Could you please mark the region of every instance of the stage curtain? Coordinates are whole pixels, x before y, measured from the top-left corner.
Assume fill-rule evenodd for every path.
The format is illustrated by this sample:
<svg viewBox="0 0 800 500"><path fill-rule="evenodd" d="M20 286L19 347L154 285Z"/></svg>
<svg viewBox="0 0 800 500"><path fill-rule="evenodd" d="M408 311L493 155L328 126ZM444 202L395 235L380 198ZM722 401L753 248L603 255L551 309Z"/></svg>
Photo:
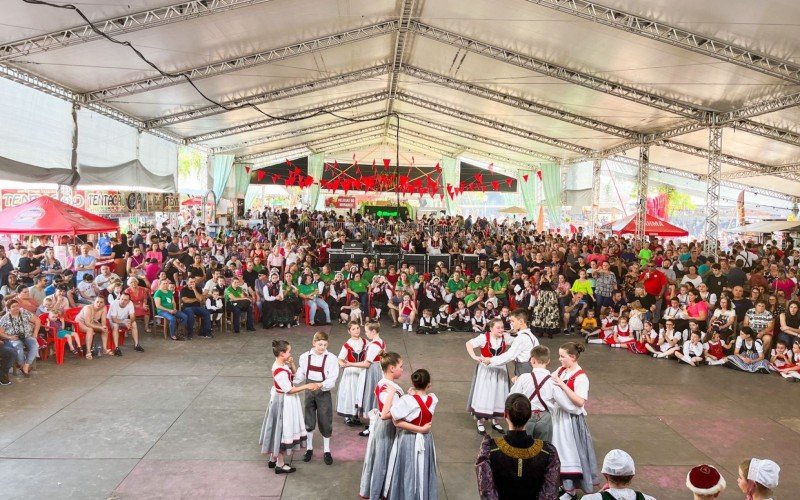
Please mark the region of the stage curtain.
<svg viewBox="0 0 800 500"><path fill-rule="evenodd" d="M232 171L233 167L234 155L213 155L212 161L213 190L216 196L218 206Z"/></svg>
<svg viewBox="0 0 800 500"><path fill-rule="evenodd" d="M248 165L242 164L234 164L235 186L235 192L237 197L242 195L246 195L250 182L250 178L249 173L247 170Z"/></svg>
<svg viewBox="0 0 800 500"><path fill-rule="evenodd" d="M323 176L324 166L324 153L320 153L316 154L308 155L308 168L307 166L308 175L314 179L314 182L308 189L307 201L309 210L315 210L320 196L320 182Z"/></svg>
<svg viewBox="0 0 800 500"><path fill-rule="evenodd" d="M560 166L556 164L544 164L541 166L543 189L544 187L545 204L548 219L552 228L559 227L561 222L561 185Z"/></svg>
<svg viewBox="0 0 800 500"><path fill-rule="evenodd" d="M255 199L261 194L263 186L255 185L249 185L246 192L245 197L245 209L251 208Z"/></svg>
<svg viewBox="0 0 800 500"><path fill-rule="evenodd" d="M445 207L448 215L455 215L459 210L459 196L454 196L452 199L447 191L448 184L455 188L459 186L460 182L460 163L456 158L444 156L441 159L442 178Z"/></svg>
<svg viewBox="0 0 800 500"><path fill-rule="evenodd" d="M528 220L535 220L540 202L538 191L536 184L536 175L534 171L530 170L524 170L520 169L517 173L517 180L524 206L527 212L526 216Z"/></svg>

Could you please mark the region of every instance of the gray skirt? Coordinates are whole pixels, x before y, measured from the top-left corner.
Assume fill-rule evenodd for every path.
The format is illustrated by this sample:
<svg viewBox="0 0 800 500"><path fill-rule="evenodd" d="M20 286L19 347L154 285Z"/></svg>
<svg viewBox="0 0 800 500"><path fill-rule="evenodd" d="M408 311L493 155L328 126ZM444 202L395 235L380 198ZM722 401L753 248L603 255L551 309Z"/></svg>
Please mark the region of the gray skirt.
<svg viewBox="0 0 800 500"><path fill-rule="evenodd" d="M261 446L261 453L276 456L280 453L299 449L301 444L307 439L305 433L298 435L289 442L282 439L284 433L283 430L285 424L284 419L284 410L285 398L284 394L276 393L271 397L262 426L259 439L259 443Z"/></svg>
<svg viewBox="0 0 800 500"><path fill-rule="evenodd" d="M359 407L359 413L366 414L371 410L377 408L377 400L375 396L375 389L378 383L383 377L380 362L373 362L367 369L364 379L364 385L362 389Z"/></svg>
<svg viewBox="0 0 800 500"><path fill-rule="evenodd" d="M579 484L574 484L574 480L568 479L564 480L565 489L569 490L575 487L579 488L586 493L594 491L594 485L599 484L598 467L595 451L593 445L593 441L586 423L585 416L581 415L570 415L571 422L581 466L582 472L582 477Z"/></svg>
<svg viewBox="0 0 800 500"><path fill-rule="evenodd" d="M396 429L391 419L385 420L381 419L379 414L376 410L370 413L370 433L367 445L360 483L360 496L364 498L380 499L383 491L392 447L396 433Z"/></svg>
<svg viewBox="0 0 800 500"><path fill-rule="evenodd" d="M766 360L756 361L750 364L746 363L738 356L734 355L729 355L725 366L747 372L754 373L760 372L761 373L770 373L770 363ZM756 356L750 358L755 359L758 357Z"/></svg>
<svg viewBox="0 0 800 500"><path fill-rule="evenodd" d="M417 434L403 430L399 430L393 446L390 462L390 469L391 477L387 479L387 486L384 491L391 500L438 500L438 491L434 443L432 433L421 435L424 443L424 451L421 451L422 457L417 456L416 445ZM420 457L421 467L417 462Z"/></svg>

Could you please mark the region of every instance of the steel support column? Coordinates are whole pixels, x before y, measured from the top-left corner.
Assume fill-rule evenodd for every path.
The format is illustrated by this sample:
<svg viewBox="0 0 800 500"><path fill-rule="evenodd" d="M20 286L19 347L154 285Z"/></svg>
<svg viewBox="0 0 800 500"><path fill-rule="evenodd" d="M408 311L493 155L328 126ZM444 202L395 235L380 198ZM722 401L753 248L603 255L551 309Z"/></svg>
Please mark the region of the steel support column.
<svg viewBox="0 0 800 500"><path fill-rule="evenodd" d="M599 208L600 192L600 176L603 158L594 158L593 162L592 181L592 198L590 226L590 233L595 236L598 229Z"/></svg>
<svg viewBox="0 0 800 500"><path fill-rule="evenodd" d="M720 196L720 185L721 163L720 159L722 135L722 128L718 126L713 126L709 128L709 144L706 207L704 250L706 256L712 256L716 257L718 246L719 202Z"/></svg>
<svg viewBox="0 0 800 500"><path fill-rule="evenodd" d="M636 233L635 234L635 239L643 243L646 241L645 231L646 227L646 210L649 176L649 144L640 145L637 178L637 202L635 224Z"/></svg>

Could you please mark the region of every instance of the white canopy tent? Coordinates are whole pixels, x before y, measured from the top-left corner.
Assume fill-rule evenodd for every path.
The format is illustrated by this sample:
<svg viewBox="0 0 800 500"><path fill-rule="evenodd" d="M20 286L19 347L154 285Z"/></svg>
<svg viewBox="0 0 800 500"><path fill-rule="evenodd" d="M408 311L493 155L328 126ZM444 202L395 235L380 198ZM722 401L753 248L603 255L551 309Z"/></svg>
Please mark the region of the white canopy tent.
<svg viewBox="0 0 800 500"><path fill-rule="evenodd" d="M720 183L796 202L800 187L800 114L800 65L793 59L800 48L800 4L779 1L749 2L742 0L606 0L604 5L585 0L508 0L463 2L454 0L211 0L177 1L141 0L80 5L102 32L130 42L170 76L161 76L126 47L108 42L86 27L76 12L13 1L3 6L7 23L0 27L0 74L145 131L144 137L209 148L214 153L236 154L237 162L256 163L300 150L337 154L394 148L394 119L380 118L388 112L399 112L401 149L434 159L465 154L512 169L544 162L566 164L595 159L595 176L604 157L634 163L640 166L639 188L646 187L649 168L673 171L709 183L709 236L716 234L715 209ZM182 77L186 75L216 104L205 99ZM353 123L341 117L374 121ZM295 122L275 117L302 118Z"/></svg>

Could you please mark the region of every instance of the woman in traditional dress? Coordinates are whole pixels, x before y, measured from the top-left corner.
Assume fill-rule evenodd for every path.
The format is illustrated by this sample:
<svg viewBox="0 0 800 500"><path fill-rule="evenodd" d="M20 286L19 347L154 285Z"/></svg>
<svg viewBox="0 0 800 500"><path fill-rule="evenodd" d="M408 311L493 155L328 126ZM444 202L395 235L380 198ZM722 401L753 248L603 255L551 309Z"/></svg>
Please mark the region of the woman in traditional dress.
<svg viewBox="0 0 800 500"><path fill-rule="evenodd" d="M503 428L497 423L496 418L502 418L505 410L505 401L509 392L508 372L505 364L497 366L491 366L487 360L506 351L508 347L504 339L504 327L501 319L495 318L488 323L489 330L466 342L466 349L471 358L477 362L468 398L468 411L477 421L477 432L482 435L486 435L485 424L491 420L491 426L499 432L503 432ZM480 355L476 355L475 349L480 349Z"/></svg>
<svg viewBox="0 0 800 500"><path fill-rule="evenodd" d="M536 302L532 314L532 330L539 338L546 334L550 338L560 330L560 317L557 293L553 290L550 282L544 281L539 285L539 289L536 295Z"/></svg>
<svg viewBox="0 0 800 500"><path fill-rule="evenodd" d="M575 491L580 488L585 493L590 493L599 482L597 471L597 463L592 440L585 418L586 412L584 406L588 399L589 385L589 378L578 363L579 355L586 349L582 343L569 342L562 345L559 350L559 360L562 366L553 373L553 382L561 388L577 408L573 414L557 406L552 409L553 443L558 451L561 464L561 475L566 497L560 498L575 498Z"/></svg>
<svg viewBox="0 0 800 500"><path fill-rule="evenodd" d="M734 355L728 356L725 366L743 371L754 373L769 373L769 362L765 357L763 350L763 345L761 341L757 339L755 331L747 325L741 328L739 337L736 339Z"/></svg>
<svg viewBox="0 0 800 500"><path fill-rule="evenodd" d="M262 447L261 452L269 455L268 464L270 468L274 468L276 474L283 474L295 472L295 468L285 463L286 458L291 460L291 455L307 438L303 412L303 405L297 393L308 390L316 392L322 385L318 383L308 383L298 387L293 386L293 378L297 368L291 355L291 346L287 340L273 340L272 347L276 360L272 366L273 386L271 390L271 396L259 438L259 443Z"/></svg>

